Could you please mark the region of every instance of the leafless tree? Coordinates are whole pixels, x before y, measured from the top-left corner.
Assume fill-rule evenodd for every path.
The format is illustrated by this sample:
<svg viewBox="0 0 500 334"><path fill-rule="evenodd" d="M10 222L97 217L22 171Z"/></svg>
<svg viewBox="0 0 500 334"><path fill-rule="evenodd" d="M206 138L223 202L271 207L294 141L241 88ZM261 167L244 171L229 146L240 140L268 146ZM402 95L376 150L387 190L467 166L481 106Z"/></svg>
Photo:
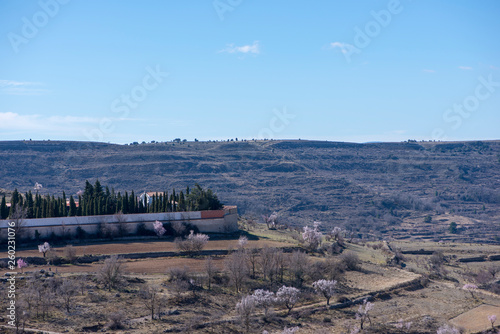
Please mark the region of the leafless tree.
<svg viewBox="0 0 500 334"><path fill-rule="evenodd" d="M104 264L98 272L97 275L97 279L103 283L108 289L108 291L120 285L125 281L123 277L125 268L122 260L116 255L112 255L111 257L107 258L104 262Z"/></svg>
<svg viewBox="0 0 500 334"><path fill-rule="evenodd" d="M11 212L9 216L9 220L15 222L16 234L17 237L21 238L23 235L25 231L25 220L27 216L27 208L24 208L18 204L16 204L14 208Z"/></svg>
<svg viewBox="0 0 500 334"><path fill-rule="evenodd" d="M496 275L500 272L500 265L498 265L492 264L486 268L487 272L492 276L492 279L495 279Z"/></svg>
<svg viewBox="0 0 500 334"><path fill-rule="evenodd" d="M72 263L74 263L77 258L76 253L76 248L71 245L67 245L64 249L64 254L67 259Z"/></svg>
<svg viewBox="0 0 500 334"><path fill-rule="evenodd" d="M355 271L360 269L360 264L361 262L358 256L354 253L350 251L346 251L340 256L340 260L344 263L347 270Z"/></svg>
<svg viewBox="0 0 500 334"><path fill-rule="evenodd" d="M121 212L123 211L119 211L118 213L114 215L114 219L115 218L117 222L116 224L117 228L117 232L120 237L122 237L128 235L129 231L128 227L126 224L127 219L125 215Z"/></svg>
<svg viewBox="0 0 500 334"><path fill-rule="evenodd" d="M251 248L246 250L247 254L248 264L250 271L250 277L253 279L257 278L256 277L256 272L257 266L259 262L259 249L255 248Z"/></svg>
<svg viewBox="0 0 500 334"><path fill-rule="evenodd" d="M65 279L64 279L62 283L58 289L57 292L58 297L61 299L63 305L68 313L69 313L71 308L73 304L73 297L77 295L78 287L73 280L67 278Z"/></svg>
<svg viewBox="0 0 500 334"><path fill-rule="evenodd" d="M284 274L288 267L288 262L289 264L287 257L284 253L282 249L278 249L275 254L274 261L275 259L276 276L279 277L280 282L283 283L284 278Z"/></svg>
<svg viewBox="0 0 500 334"><path fill-rule="evenodd" d="M293 251L289 259L289 269L290 273L294 276L296 286L301 287L305 279L305 277L309 270L310 266L310 261L306 254L302 252L298 251Z"/></svg>
<svg viewBox="0 0 500 334"><path fill-rule="evenodd" d="M212 257L207 257L207 258L205 261L205 269L207 276L208 289L210 290L211 288L211 283L217 271L217 270L215 266L214 261Z"/></svg>
<svg viewBox="0 0 500 334"><path fill-rule="evenodd" d="M248 275L248 268L246 262L247 261L245 252L241 251L235 251L228 256L225 262L225 267L229 275L236 292L240 291Z"/></svg>
<svg viewBox="0 0 500 334"><path fill-rule="evenodd" d="M157 311L160 300L160 286L156 285L147 285L144 290L141 290L140 295L142 299L142 301L145 306L151 313L151 320L154 320L155 309Z"/></svg>
<svg viewBox="0 0 500 334"><path fill-rule="evenodd" d="M264 279L268 279L272 282L273 281L273 277L276 271L276 263L275 259L276 249L274 248L265 247L261 250L260 254L259 263Z"/></svg>
<svg viewBox="0 0 500 334"><path fill-rule="evenodd" d="M125 315L123 311L117 311L119 312L114 312L108 315L109 322L108 323L107 327L111 329L121 329L124 327Z"/></svg>
<svg viewBox="0 0 500 334"><path fill-rule="evenodd" d="M187 229L185 224L181 222L177 221L173 223L172 224L172 228L174 231L176 235L176 236L180 236L184 235Z"/></svg>

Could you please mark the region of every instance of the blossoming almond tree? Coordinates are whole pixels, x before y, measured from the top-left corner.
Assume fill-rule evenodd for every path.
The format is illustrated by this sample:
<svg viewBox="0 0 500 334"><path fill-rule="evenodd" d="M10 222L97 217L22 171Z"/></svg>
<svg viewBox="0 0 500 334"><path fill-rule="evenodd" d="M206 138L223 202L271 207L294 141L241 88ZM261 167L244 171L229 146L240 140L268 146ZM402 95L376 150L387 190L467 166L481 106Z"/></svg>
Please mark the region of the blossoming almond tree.
<svg viewBox="0 0 500 334"><path fill-rule="evenodd" d="M45 257L47 252L51 249L50 243L46 242L43 244L38 246L39 252L43 253L43 257Z"/></svg>
<svg viewBox="0 0 500 334"><path fill-rule="evenodd" d="M252 315L256 305L256 301L255 297L251 295L247 295L242 298L241 301L236 304L236 310L241 319L245 326L246 332L249 332L251 314Z"/></svg>
<svg viewBox="0 0 500 334"><path fill-rule="evenodd" d="M466 283L462 288L462 289L470 292L472 297L473 298L474 298L474 294L473 294L478 288L478 286L474 284L470 283Z"/></svg>
<svg viewBox="0 0 500 334"><path fill-rule="evenodd" d="M307 243L310 250L314 250L318 248L318 246L320 246L322 239L322 233L318 231L319 226L321 222L314 222L313 227L313 229L306 225L303 229L304 231L302 234L302 239L303 239L305 243Z"/></svg>
<svg viewBox="0 0 500 334"><path fill-rule="evenodd" d="M359 306L359 308L357 312L356 313L356 319L360 321L360 329L363 329L364 323L368 320L371 326L371 320L369 315L369 311L373 308L373 303L370 302L365 299L364 298L363 304Z"/></svg>
<svg viewBox="0 0 500 334"><path fill-rule="evenodd" d="M492 329L494 329L494 323L496 322L497 318L497 316L495 315L490 315L489 314L488 319L491 323Z"/></svg>
<svg viewBox="0 0 500 334"><path fill-rule="evenodd" d="M276 301L275 295L274 293L267 290L261 289L256 289L252 295L255 299L257 308L258 307L263 307L264 309L264 314L267 319L268 315L269 309Z"/></svg>
<svg viewBox="0 0 500 334"><path fill-rule="evenodd" d="M277 302L282 304L288 309L288 313L289 315L291 311L299 299L299 292L300 292L297 288L291 287L282 286L277 292L276 295L277 299L276 297Z"/></svg>
<svg viewBox="0 0 500 334"><path fill-rule="evenodd" d="M159 237L163 236L166 232L165 227L164 229L163 225L160 221L156 220L153 224L154 230L158 237Z"/></svg>
<svg viewBox="0 0 500 334"><path fill-rule="evenodd" d="M20 270L21 268L21 272L23 272L23 268L26 267L27 267L28 263L21 258L17 260L17 265Z"/></svg>
<svg viewBox="0 0 500 334"><path fill-rule="evenodd" d="M329 305L329 302L331 298L335 293L335 289L337 282L338 281L332 280L326 280L322 279L317 281L312 284L314 289L315 289L316 293L321 294L327 299L327 305Z"/></svg>

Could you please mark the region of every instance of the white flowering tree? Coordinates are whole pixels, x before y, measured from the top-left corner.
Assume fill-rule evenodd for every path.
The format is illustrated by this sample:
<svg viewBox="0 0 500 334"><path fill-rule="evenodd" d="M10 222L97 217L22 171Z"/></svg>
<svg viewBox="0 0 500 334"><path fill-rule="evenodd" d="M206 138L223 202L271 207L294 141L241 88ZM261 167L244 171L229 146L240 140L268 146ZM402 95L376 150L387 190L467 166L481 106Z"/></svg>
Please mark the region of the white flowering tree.
<svg viewBox="0 0 500 334"><path fill-rule="evenodd" d="M47 252L51 249L51 247L49 243L48 242L44 242L44 244L40 245L38 245L39 253L40 251L43 255L43 257L45 257Z"/></svg>
<svg viewBox="0 0 500 334"><path fill-rule="evenodd" d="M369 315L369 311L373 309L373 303L370 302L366 299L364 299L363 304L359 306L358 310L356 313L356 319L360 321L360 329L363 329L364 324L365 324L368 320L371 326L371 320Z"/></svg>
<svg viewBox="0 0 500 334"><path fill-rule="evenodd" d="M497 316L495 315L489 315L488 318L489 322L490 321L492 328L493 330L494 328L494 323L496 322L497 318Z"/></svg>
<svg viewBox="0 0 500 334"><path fill-rule="evenodd" d="M329 305L329 302L331 298L335 294L335 290L337 282L336 280L326 280L322 279L317 281L312 284L314 289L315 289L316 293L321 294L325 297L327 301L327 305Z"/></svg>
<svg viewBox="0 0 500 334"><path fill-rule="evenodd" d="M21 272L23 272L23 268L27 267L28 265L28 263L21 258L17 260L17 265L20 270L21 268Z"/></svg>
<svg viewBox="0 0 500 334"><path fill-rule="evenodd" d="M304 232L302 234L302 238L303 240L307 245L310 250L314 250L318 248L321 244L322 238L322 233L318 231L319 225L322 223L318 222L314 222L313 227L306 226L303 228Z"/></svg>
<svg viewBox="0 0 500 334"><path fill-rule="evenodd" d="M299 329L299 327L295 327L289 328L285 327L283 330L283 331L276 332L276 334L295 334ZM271 334L266 330L265 330L261 333L264 334Z"/></svg>
<svg viewBox="0 0 500 334"><path fill-rule="evenodd" d="M278 217L278 213L276 212L271 213L273 214L267 215L262 215L262 219L266 225L267 225L268 229L275 228L277 224Z"/></svg>
<svg viewBox="0 0 500 334"><path fill-rule="evenodd" d="M262 307L264 310L264 314L267 319L268 315L269 310L273 305L276 301L276 298L274 293L267 290L261 289L256 289L252 295L255 299L257 308L258 307Z"/></svg>
<svg viewBox="0 0 500 334"><path fill-rule="evenodd" d="M401 318L395 325L395 327L399 329L404 329L405 327L408 332L410 330L413 323L414 322L406 322Z"/></svg>
<svg viewBox="0 0 500 334"><path fill-rule="evenodd" d="M190 233L185 240L178 238L175 240L178 250L189 252L187 253L192 254L200 252L205 246L208 242L209 238L209 235L197 233L196 235L192 229Z"/></svg>
<svg viewBox="0 0 500 334"><path fill-rule="evenodd" d="M299 300L299 296L300 290L296 288L292 287L283 286L277 291L276 295L276 299L277 303L284 305L288 310L289 315L291 311L298 301Z"/></svg>
<svg viewBox="0 0 500 334"><path fill-rule="evenodd" d="M473 299L474 297L474 293L478 288L478 286L474 284L470 283L466 283L462 288L463 290L468 291L471 295Z"/></svg>
<svg viewBox="0 0 500 334"><path fill-rule="evenodd" d="M255 297L251 295L247 295L242 298L241 301L236 304L236 311L238 314L245 327L247 333L249 331L250 323L250 319L253 313L257 303Z"/></svg>
<svg viewBox="0 0 500 334"><path fill-rule="evenodd" d="M164 228L162 223L160 221L156 220L153 224L154 230L157 235L159 238L165 234L166 232L165 228Z"/></svg>
<svg viewBox="0 0 500 334"><path fill-rule="evenodd" d="M447 325L440 326L436 333L437 334L460 334L460 331L456 328L446 324Z"/></svg>
<svg viewBox="0 0 500 334"><path fill-rule="evenodd" d="M245 247L248 243L248 238L245 236L240 236L240 238L238 240L238 248L240 248L240 249Z"/></svg>

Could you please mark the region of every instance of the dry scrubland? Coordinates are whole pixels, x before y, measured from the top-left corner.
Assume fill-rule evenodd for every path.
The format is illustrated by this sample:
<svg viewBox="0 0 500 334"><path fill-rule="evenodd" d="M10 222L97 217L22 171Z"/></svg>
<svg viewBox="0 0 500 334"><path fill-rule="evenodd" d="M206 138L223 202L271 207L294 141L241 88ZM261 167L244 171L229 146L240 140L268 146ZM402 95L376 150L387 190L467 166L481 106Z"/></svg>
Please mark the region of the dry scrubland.
<svg viewBox="0 0 500 334"><path fill-rule="evenodd" d="M239 249L238 235L228 240L210 240L205 249L210 251L231 250L233 254L247 254L230 263L230 255L212 256L213 272L208 280L207 256L178 254L170 257L122 260L126 271L124 280L111 287L106 286L97 276L104 266L103 261L86 264L47 265L29 266L17 281L21 300L29 301L25 307L29 312L25 327L48 330L58 333L111 332L116 333L158 333L171 332L194 333L245 333L280 332L286 327L299 327L298 333L348 333L361 323L355 318L359 305L348 305L348 301L361 301L368 297L374 307L369 313L372 323L366 322L362 333L436 333L437 328L446 323L462 327L470 333L489 329L488 315L495 314L500 318L500 295L494 293L500 274L495 277L484 277L482 270L500 265L500 261L464 263L459 259L500 254L500 246L425 242L365 242L355 239L351 243L346 240L340 254L331 254L328 245L337 242L325 240L321 249L308 252L304 258L281 262L281 268L269 269L264 260L280 254L284 255L283 259L293 258L298 250L307 251L308 245L300 241L294 230L268 230L265 225L250 225L241 225L248 230L240 232L249 238L243 250ZM249 316L248 329L243 318L237 313L235 306L242 298L258 289L268 289L275 292L283 285L300 288L300 299L290 312L282 305L274 305L266 317L262 307L257 307ZM175 251L173 241L152 239L143 242L109 243L75 246L76 256ZM334 279L338 281L335 294L327 307L326 299L314 292L311 284L319 279ZM74 283L75 295L71 294L66 303L61 288L65 281ZM241 269L243 277L236 293L236 279L229 270L228 263ZM472 281L482 288L472 295L460 287ZM19 250L18 257L41 256L36 250ZM152 294L145 295L145 291L153 291L156 297L151 320L151 306ZM53 255L66 256L63 247L55 249ZM6 283L0 285L2 294L6 293ZM250 254L256 249L254 266ZM427 254L407 254L424 250ZM397 328L402 318L403 329ZM410 321L410 330L405 327ZM36 291L43 291L42 297ZM3 299L2 310L6 307Z"/></svg>
<svg viewBox="0 0 500 334"><path fill-rule="evenodd" d="M85 181L98 179L118 191L169 191L173 188L182 189L197 183L216 192L223 203L238 206L239 214L259 220L260 215L277 211L285 224L300 227L314 220L321 221L329 227L342 226L358 233L364 238L378 238L389 236L398 239L408 238L435 241L440 239L470 242L499 242L500 230L500 141L372 143L362 144L297 140L264 140L255 141L153 143L134 145L116 145L99 143L38 141L0 142L0 172L3 188L25 192L32 189L36 181L44 185L42 193L75 195L84 185ZM457 233L447 233L450 222L458 223ZM429 223L425 220L428 215L433 219Z"/></svg>

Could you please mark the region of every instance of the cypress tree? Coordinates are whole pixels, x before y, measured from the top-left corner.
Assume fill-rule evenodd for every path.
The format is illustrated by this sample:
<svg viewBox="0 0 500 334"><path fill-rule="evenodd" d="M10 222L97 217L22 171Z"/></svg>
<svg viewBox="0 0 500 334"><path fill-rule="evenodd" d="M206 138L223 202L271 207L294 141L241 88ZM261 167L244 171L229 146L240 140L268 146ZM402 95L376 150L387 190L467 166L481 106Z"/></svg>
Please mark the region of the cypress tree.
<svg viewBox="0 0 500 334"><path fill-rule="evenodd" d="M129 205L128 196L128 192L126 191L124 196L122 198L122 210L123 214L128 214L129 212Z"/></svg>
<svg viewBox="0 0 500 334"><path fill-rule="evenodd" d="M116 213L120 212L121 210L123 213L122 202L122 197L120 192L118 192L117 198L116 209Z"/></svg>
<svg viewBox="0 0 500 334"><path fill-rule="evenodd" d="M67 201L65 192L63 191L62 205L61 209L61 216L64 217L68 215L67 208Z"/></svg>
<svg viewBox="0 0 500 334"><path fill-rule="evenodd" d="M133 189L129 198L129 209L130 213L136 213L136 199L134 193Z"/></svg>
<svg viewBox="0 0 500 334"><path fill-rule="evenodd" d="M69 205L69 210L68 215L71 216L75 216L77 212L76 211L76 204L72 195L70 196Z"/></svg>
<svg viewBox="0 0 500 334"><path fill-rule="evenodd" d="M34 218L34 204L33 195L31 191L31 190L26 193L26 200L27 214L27 218Z"/></svg>
<svg viewBox="0 0 500 334"><path fill-rule="evenodd" d="M185 208L185 200L183 192L181 191L179 194L179 200L178 204L179 208L179 211L186 211Z"/></svg>
<svg viewBox="0 0 500 334"><path fill-rule="evenodd" d="M8 215L8 208L6 204L6 198L5 193L2 198L2 200L0 206L0 218L3 219L7 219Z"/></svg>
<svg viewBox="0 0 500 334"><path fill-rule="evenodd" d="M76 215L78 216L82 216L83 215L82 212L82 199L80 195L78 195L78 204L77 211ZM76 203L75 204L76 206Z"/></svg>
<svg viewBox="0 0 500 334"><path fill-rule="evenodd" d="M168 192L164 192L163 195L163 201L162 208L162 212L167 212L168 210Z"/></svg>

